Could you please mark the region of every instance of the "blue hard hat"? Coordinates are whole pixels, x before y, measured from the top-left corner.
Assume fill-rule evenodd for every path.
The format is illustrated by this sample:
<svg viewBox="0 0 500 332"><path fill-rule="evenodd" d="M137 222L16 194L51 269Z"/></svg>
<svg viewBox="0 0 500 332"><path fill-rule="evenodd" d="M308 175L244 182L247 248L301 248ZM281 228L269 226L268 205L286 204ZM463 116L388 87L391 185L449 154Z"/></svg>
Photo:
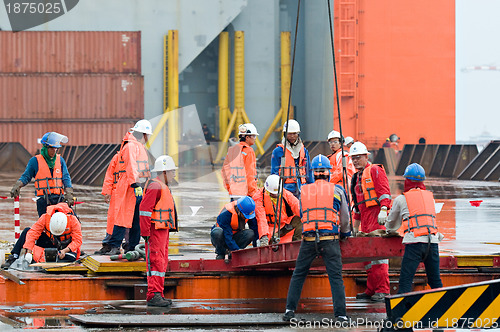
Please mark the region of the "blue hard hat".
<svg viewBox="0 0 500 332"><path fill-rule="evenodd" d="M67 143L69 139L65 136L55 132L46 132L40 140L39 144L40 143L45 146L55 148L59 148L61 147L61 143Z"/></svg>
<svg viewBox="0 0 500 332"><path fill-rule="evenodd" d="M238 199L236 204L238 208L247 219L250 219L255 218L255 204L254 200L250 197L249 196L245 196Z"/></svg>
<svg viewBox="0 0 500 332"><path fill-rule="evenodd" d="M404 177L410 180L417 181L423 181L426 179L425 172L424 168L420 165L417 163L413 163L406 167L403 177Z"/></svg>
<svg viewBox="0 0 500 332"><path fill-rule="evenodd" d="M328 158L325 156L321 154L320 154L313 158L313 159L311 163L311 167L313 170L320 169L332 169L332 167Z"/></svg>

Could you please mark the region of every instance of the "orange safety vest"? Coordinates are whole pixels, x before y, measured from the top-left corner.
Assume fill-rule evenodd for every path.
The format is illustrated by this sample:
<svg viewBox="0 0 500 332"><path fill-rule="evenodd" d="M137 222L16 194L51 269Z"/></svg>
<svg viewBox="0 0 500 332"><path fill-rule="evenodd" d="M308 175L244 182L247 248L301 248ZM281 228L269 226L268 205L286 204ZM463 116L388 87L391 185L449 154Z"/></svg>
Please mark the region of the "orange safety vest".
<svg viewBox="0 0 500 332"><path fill-rule="evenodd" d="M318 180L313 183L303 186L301 194L302 213L303 232L314 231L323 229L326 230L338 230L340 218L339 220L338 210L337 212L333 207L335 195L335 184L330 183L323 180ZM342 198L338 197L339 201Z"/></svg>
<svg viewBox="0 0 500 332"><path fill-rule="evenodd" d="M53 174L51 174L49 167L43 156L40 154L36 156L38 163L38 172L36 173L34 182L35 186L35 196L42 196L46 193L49 194L53 194L62 195L64 191L62 176L61 158L59 154L56 155L55 166L54 164Z"/></svg>
<svg viewBox="0 0 500 332"><path fill-rule="evenodd" d="M285 179L285 183L297 183L297 168L299 169L299 177L302 184L306 183L306 164L307 160L305 158L305 150L303 145L299 153L299 162L297 167L295 161L291 153L288 149L284 149L284 145L280 143L276 145L284 150L285 166L283 167L279 166L279 175Z"/></svg>
<svg viewBox="0 0 500 332"><path fill-rule="evenodd" d="M359 204L365 203L366 207L370 207L379 205L379 199L377 196L371 174L371 169L374 164L370 164L370 165L366 167L363 171L361 179L361 186L363 193L364 197L363 201L357 203L356 205L361 205ZM381 167L385 172L383 165L376 165Z"/></svg>
<svg viewBox="0 0 500 332"><path fill-rule="evenodd" d="M248 189L245 166L243 158L243 154L245 154L244 149L249 146L238 144L229 148L222 170L221 170L224 181L227 184L229 193L230 195L243 196L247 195Z"/></svg>
<svg viewBox="0 0 500 332"><path fill-rule="evenodd" d="M265 190L265 188L262 188L263 201L263 205L265 210L266 217L268 224L272 227L274 223L276 211L278 208L272 201L270 196ZM280 229L286 225L289 218L293 216L294 214L290 205L283 197L283 204L281 212L281 216Z"/></svg>
<svg viewBox="0 0 500 332"><path fill-rule="evenodd" d="M143 179L147 179L151 177L149 166L149 161L147 153L145 149L139 141L135 140L128 140L128 144L139 144L139 154L136 160L137 167L138 177ZM120 158L119 163L119 167L115 170L114 175L115 183L117 183L119 179L126 171L125 167L125 163L121 155L124 144L122 144L122 147L119 152Z"/></svg>
<svg viewBox="0 0 500 332"><path fill-rule="evenodd" d="M232 214L231 220L230 224L234 235L237 232L245 229L245 224L247 223L248 219L244 219L243 221L239 218L235 208L237 201L235 201L225 204L224 208ZM220 227L217 222L216 224L218 228L219 227Z"/></svg>
<svg viewBox="0 0 500 332"><path fill-rule="evenodd" d="M167 185L160 181L156 179L152 181L154 181L160 184L161 188L161 195L160 199L155 206L152 212L151 218L151 222L155 223L155 229L168 229L172 231L178 231L177 217L175 207L175 203L170 190Z"/></svg>
<svg viewBox="0 0 500 332"><path fill-rule="evenodd" d="M404 232L413 232L415 237L431 234L436 234L438 230L436 224L436 216L434 198L432 192L416 188L410 190L404 194L409 210L409 218L402 220L406 226Z"/></svg>
<svg viewBox="0 0 500 332"><path fill-rule="evenodd" d="M343 186L343 172L342 157L341 148L335 152L327 156L328 160L329 159L332 166L331 174L330 178L330 182ZM352 160L347 151L344 151L344 156L345 154L347 164L346 167L348 185L350 185L352 177L356 170L353 165Z"/></svg>

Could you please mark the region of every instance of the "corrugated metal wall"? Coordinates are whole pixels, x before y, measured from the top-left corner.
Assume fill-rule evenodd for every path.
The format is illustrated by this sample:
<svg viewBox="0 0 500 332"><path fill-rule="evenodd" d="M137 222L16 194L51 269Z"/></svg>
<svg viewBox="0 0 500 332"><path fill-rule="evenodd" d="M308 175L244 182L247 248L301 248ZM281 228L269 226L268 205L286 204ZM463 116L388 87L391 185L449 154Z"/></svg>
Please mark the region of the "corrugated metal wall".
<svg viewBox="0 0 500 332"><path fill-rule="evenodd" d="M26 31L20 32L0 31L0 72L19 73L141 73L141 56L140 52L141 38L140 32L104 31Z"/></svg>

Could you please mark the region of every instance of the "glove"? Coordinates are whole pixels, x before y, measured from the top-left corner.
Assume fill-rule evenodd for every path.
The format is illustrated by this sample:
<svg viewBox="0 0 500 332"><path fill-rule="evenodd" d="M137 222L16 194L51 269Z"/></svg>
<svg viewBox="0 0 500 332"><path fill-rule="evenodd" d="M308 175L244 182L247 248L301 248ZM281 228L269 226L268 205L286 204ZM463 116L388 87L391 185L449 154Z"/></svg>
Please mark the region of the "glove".
<svg viewBox="0 0 500 332"><path fill-rule="evenodd" d="M149 236L142 236L142 237L147 243L149 240Z"/></svg>
<svg viewBox="0 0 500 332"><path fill-rule="evenodd" d="M27 262L31 264L33 257L32 253L26 253L24 257Z"/></svg>
<svg viewBox="0 0 500 332"><path fill-rule="evenodd" d="M110 203L111 195L107 194L105 196L104 194L104 199L105 203Z"/></svg>
<svg viewBox="0 0 500 332"><path fill-rule="evenodd" d="M260 246L265 246L269 245L269 239L267 235L265 235L261 237L260 242Z"/></svg>
<svg viewBox="0 0 500 332"><path fill-rule="evenodd" d="M19 196L21 187L25 186L24 185L22 181L17 181L13 187L12 188L10 192L11 197L14 198Z"/></svg>
<svg viewBox="0 0 500 332"><path fill-rule="evenodd" d="M68 187L64 189L65 193L64 197L68 205L71 206L74 204L75 200L73 188L69 187Z"/></svg>
<svg viewBox="0 0 500 332"><path fill-rule="evenodd" d="M142 197L143 195L143 191L141 187L139 186L140 187L135 187L134 189L134 193L136 197Z"/></svg>
<svg viewBox="0 0 500 332"><path fill-rule="evenodd" d="M381 209L378 215L378 224L381 225L385 225L385 224L387 220L387 210L385 209Z"/></svg>

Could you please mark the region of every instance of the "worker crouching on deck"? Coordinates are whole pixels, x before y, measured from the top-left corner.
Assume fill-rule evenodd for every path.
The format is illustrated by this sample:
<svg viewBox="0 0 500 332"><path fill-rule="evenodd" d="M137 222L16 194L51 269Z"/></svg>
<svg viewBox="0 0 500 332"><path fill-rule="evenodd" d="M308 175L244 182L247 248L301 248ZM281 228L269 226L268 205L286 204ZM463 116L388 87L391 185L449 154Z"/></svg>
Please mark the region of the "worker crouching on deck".
<svg viewBox="0 0 500 332"><path fill-rule="evenodd" d="M322 256L329 278L336 322L347 322L346 310L345 291L342 276L342 265L339 239L350 236L351 234L349 223L349 205L345 190L340 186L329 182L331 166L328 158L322 155L318 155L311 161L315 179L314 183L302 187L301 200L303 231L303 237L295 267L290 283L287 298L286 311L283 317L283 321L289 321L295 317L295 313L303 286L312 262L318 255Z"/></svg>
<svg viewBox="0 0 500 332"><path fill-rule="evenodd" d="M414 163L406 168L404 175L405 179L403 195L398 196L394 201L386 223L386 229L389 231L397 231L402 223L405 234L403 240L405 246L405 250L401 266L398 294L411 292L414 275L419 264L423 261L425 268L429 285L432 288L439 288L443 286L440 276L439 261L440 263L438 243L442 240L443 236L437 229L436 220L435 202L432 192L427 191L423 182L425 179L425 171L421 165Z"/></svg>
<svg viewBox="0 0 500 332"><path fill-rule="evenodd" d="M230 259L231 257L231 252L237 250L246 248L251 242L255 248L259 237L257 222L255 215L255 202L250 196L244 196L233 202L226 204L218 216L216 223L212 228L211 233L211 240L212 244L215 248L216 255L216 259L224 259L227 252ZM247 224L250 229L245 229Z"/></svg>
<svg viewBox="0 0 500 332"><path fill-rule="evenodd" d="M258 226L260 238L260 245L265 246L269 244L269 240L274 236L279 235L280 243L295 241L300 240L302 235L302 225L300 217L300 205L298 199L290 192L283 188L282 193L283 199L281 204L279 195L280 176L273 174L268 176L265 182L264 188L259 189L253 197L256 206L255 210ZM281 217L276 211L281 210Z"/></svg>
<svg viewBox="0 0 500 332"><path fill-rule="evenodd" d="M168 253L169 231L178 231L177 214L174 200L168 185L174 180L176 167L172 157L166 155L162 155L156 159L153 172L157 172L158 176L149 182L140 206L140 222L141 236L145 239L146 243L147 276L148 288L146 298L148 306L166 307L172 304L171 299L165 299L163 295L164 287L164 278L168 263Z"/></svg>
<svg viewBox="0 0 500 332"><path fill-rule="evenodd" d="M7 268L20 256L24 256L20 251L26 252L25 258L29 263L34 262L56 261L61 262L72 262L78 259L80 255L82 242L82 235L80 223L67 203L63 202L58 204L47 207L47 213L43 214L35 224L30 228L25 228L21 234L5 264L1 268ZM47 249L54 248L51 250Z"/></svg>
<svg viewBox="0 0 500 332"><path fill-rule="evenodd" d="M69 139L65 136L54 132L46 132L40 140L42 147L39 154L31 158L28 163L24 172L11 190L11 197L18 197L20 193L20 189L27 184L34 178L36 201L37 209L39 217L43 215L47 210L47 206L66 201L70 207L74 202L74 195L70 176L65 162L61 155L57 154L57 150L61 147L61 143L67 143Z"/></svg>

